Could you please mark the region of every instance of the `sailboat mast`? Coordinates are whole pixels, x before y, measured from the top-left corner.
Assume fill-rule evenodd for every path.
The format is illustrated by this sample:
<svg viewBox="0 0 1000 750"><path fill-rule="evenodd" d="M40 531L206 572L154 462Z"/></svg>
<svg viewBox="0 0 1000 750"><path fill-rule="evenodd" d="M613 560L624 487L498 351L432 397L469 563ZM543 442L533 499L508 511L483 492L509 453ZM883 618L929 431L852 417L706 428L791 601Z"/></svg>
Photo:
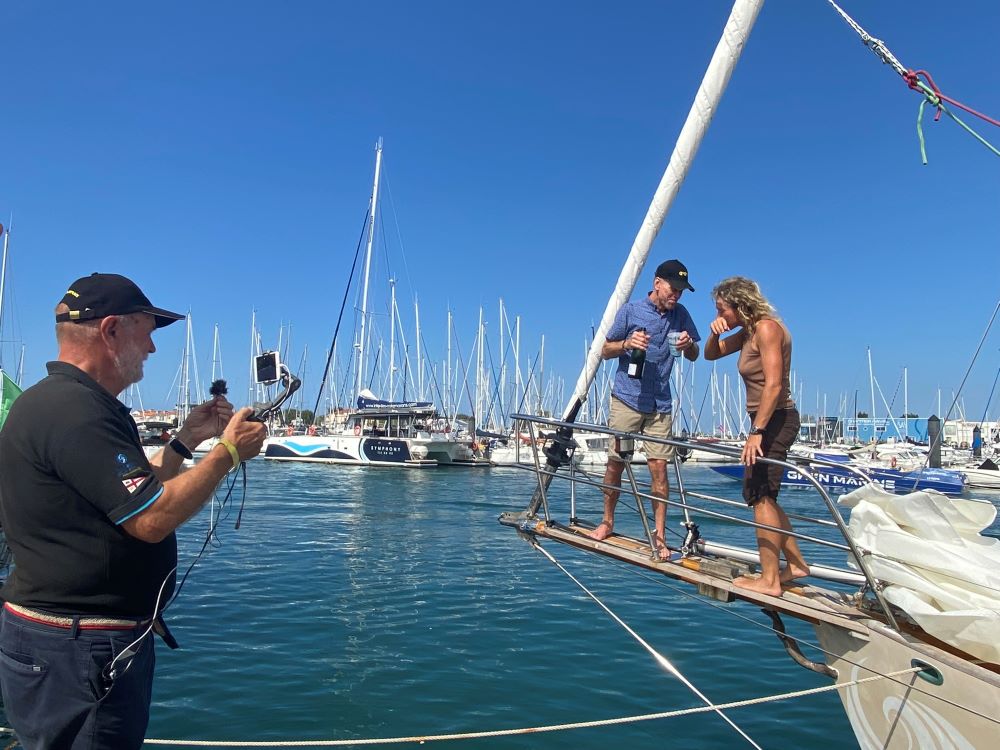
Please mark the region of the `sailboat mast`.
<svg viewBox="0 0 1000 750"><path fill-rule="evenodd" d="M376 162L371 204L371 211L365 261L365 265L362 296L360 333L359 338L359 349L355 397L364 389L366 361L366 342L368 310L368 296L371 260L374 241L382 154L382 142L380 138L376 145Z"/></svg>
<svg viewBox="0 0 1000 750"><path fill-rule="evenodd" d="M396 325L396 283L395 279L390 279L390 340L389 363L389 386L388 391L389 393L388 400L395 400L394 383L394 376L396 368L395 349Z"/></svg>
<svg viewBox="0 0 1000 750"><path fill-rule="evenodd" d="M601 349L618 309L629 299L644 267L653 243L695 157L763 4L763 0L736 0L723 33L697 92L670 159L620 274L614 291L608 302L592 344L584 370L580 375L563 417L569 422L586 399L589 386L601 363Z"/></svg>
<svg viewBox="0 0 1000 750"><path fill-rule="evenodd" d="M872 436L873 442L877 443L878 442L876 434L875 421L875 405L874 380L872 363L870 347L867 347L867 353L870 381L871 403L872 407L871 412Z"/></svg>
<svg viewBox="0 0 1000 750"><path fill-rule="evenodd" d="M213 355L211 380L214 382L217 378L217 373L219 377L224 377L221 361L221 356L219 340L219 323L214 324L213 345Z"/></svg>
<svg viewBox="0 0 1000 750"><path fill-rule="evenodd" d="M2 338L3 325L3 309L4 295L6 284L6 272L9 244L10 231L12 227L13 220L12 216L5 232L4 227L0 224L0 232L3 236L3 242L2 261L0 261L0 338ZM0 343L0 369L3 365L3 347Z"/></svg>
<svg viewBox="0 0 1000 750"><path fill-rule="evenodd" d="M417 391L416 399L420 401L424 400L423 365L421 350L421 332L418 297L415 294L414 298L415 320L416 339Z"/></svg>

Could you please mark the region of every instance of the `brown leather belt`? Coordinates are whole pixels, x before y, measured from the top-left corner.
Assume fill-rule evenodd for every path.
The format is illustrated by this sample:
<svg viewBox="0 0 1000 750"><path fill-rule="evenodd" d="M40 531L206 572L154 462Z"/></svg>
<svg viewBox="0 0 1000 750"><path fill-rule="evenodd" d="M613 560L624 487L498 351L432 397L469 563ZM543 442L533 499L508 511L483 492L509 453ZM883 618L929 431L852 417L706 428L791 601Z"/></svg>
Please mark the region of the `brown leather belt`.
<svg viewBox="0 0 1000 750"><path fill-rule="evenodd" d="M112 630L133 629L149 622L135 619L113 618L93 616L83 616L75 617L51 614L7 602L3 605L7 611L20 618L39 623L62 628L71 629L75 627L81 630Z"/></svg>

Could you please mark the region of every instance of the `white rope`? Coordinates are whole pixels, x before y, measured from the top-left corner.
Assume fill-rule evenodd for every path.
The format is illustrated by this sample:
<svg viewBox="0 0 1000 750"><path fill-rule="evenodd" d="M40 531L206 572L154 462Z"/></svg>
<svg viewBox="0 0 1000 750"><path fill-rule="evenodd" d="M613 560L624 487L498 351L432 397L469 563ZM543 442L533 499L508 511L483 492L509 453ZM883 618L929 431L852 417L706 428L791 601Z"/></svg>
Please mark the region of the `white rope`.
<svg viewBox="0 0 1000 750"><path fill-rule="evenodd" d="M919 666L893 672L858 679L843 683L708 706L702 706L655 713L591 721L477 732L431 735L419 735L383 738L331 740L253 741L229 741L146 739L145 744L152 745L189 747L341 747L356 745L379 745L403 743L477 739L601 727L695 715L723 709L734 709L808 696L852 687L865 683L920 672Z"/></svg>
<svg viewBox="0 0 1000 750"><path fill-rule="evenodd" d="M620 625L642 646L654 657L658 663L677 678L705 703L707 707L714 711L751 745L758 750L762 750L758 744L727 716L706 696L677 669L670 661L656 650L575 577L547 551L536 542L532 546L546 557L564 573Z"/></svg>
<svg viewBox="0 0 1000 750"><path fill-rule="evenodd" d="M890 65L900 76L905 77L907 70L889 50L883 41L870 35L833 0L828 0L829 3L855 31L859 36L864 44L868 47L886 63Z"/></svg>

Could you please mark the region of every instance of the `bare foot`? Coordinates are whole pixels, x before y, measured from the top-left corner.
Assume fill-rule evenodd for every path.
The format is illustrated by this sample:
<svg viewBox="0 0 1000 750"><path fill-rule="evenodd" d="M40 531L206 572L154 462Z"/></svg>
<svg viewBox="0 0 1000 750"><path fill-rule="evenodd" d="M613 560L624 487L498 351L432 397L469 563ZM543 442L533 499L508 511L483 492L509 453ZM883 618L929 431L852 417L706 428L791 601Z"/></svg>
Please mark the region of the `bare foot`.
<svg viewBox="0 0 1000 750"><path fill-rule="evenodd" d="M661 561L670 561L670 551L662 538L657 537L655 540L656 557Z"/></svg>
<svg viewBox="0 0 1000 750"><path fill-rule="evenodd" d="M807 566L805 567L786 565L786 567L781 570L779 578L782 583L787 583L795 579L805 577L810 574L810 570Z"/></svg>
<svg viewBox="0 0 1000 750"><path fill-rule="evenodd" d="M590 532L588 536L593 539L600 541L604 540L613 534L613 523L602 521L594 530Z"/></svg>
<svg viewBox="0 0 1000 750"><path fill-rule="evenodd" d="M782 590L780 582L772 586L765 583L761 578L756 577L741 576L733 580L733 584L737 587L777 597L782 596Z"/></svg>

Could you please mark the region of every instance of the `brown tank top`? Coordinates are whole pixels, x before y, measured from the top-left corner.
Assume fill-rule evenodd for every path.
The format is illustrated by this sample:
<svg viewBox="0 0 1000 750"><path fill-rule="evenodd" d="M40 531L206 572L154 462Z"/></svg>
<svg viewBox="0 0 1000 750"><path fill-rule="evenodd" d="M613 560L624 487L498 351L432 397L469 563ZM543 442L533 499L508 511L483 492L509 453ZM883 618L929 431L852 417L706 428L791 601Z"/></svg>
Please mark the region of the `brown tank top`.
<svg viewBox="0 0 1000 750"><path fill-rule="evenodd" d="M748 412L756 412L759 407L765 380L762 358L756 340L756 334L745 341L741 349L738 364L738 369L744 381L746 390L746 403ZM782 379L781 388L775 409L789 409L795 407L790 388L790 371L792 344L790 333L784 323L775 319L782 329L783 335L781 346L782 354Z"/></svg>

